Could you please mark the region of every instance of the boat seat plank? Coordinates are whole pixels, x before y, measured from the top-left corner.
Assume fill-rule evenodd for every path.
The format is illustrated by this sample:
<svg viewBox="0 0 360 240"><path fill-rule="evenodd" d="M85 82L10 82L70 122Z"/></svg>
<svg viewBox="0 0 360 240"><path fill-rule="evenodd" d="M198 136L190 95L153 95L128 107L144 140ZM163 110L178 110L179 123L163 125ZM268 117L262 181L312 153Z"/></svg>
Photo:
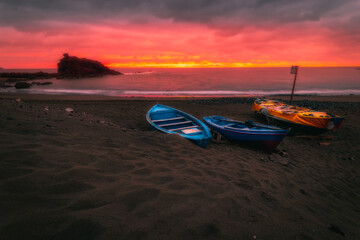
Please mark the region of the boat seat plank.
<svg viewBox="0 0 360 240"><path fill-rule="evenodd" d="M156 120L152 120L152 122L156 123L157 122L161 122L170 121L174 120L185 119L185 117L173 117L175 118L162 119Z"/></svg>
<svg viewBox="0 0 360 240"><path fill-rule="evenodd" d="M166 109L157 111L151 113L151 115L157 115L169 113L176 113L174 112L176 111Z"/></svg>
<svg viewBox="0 0 360 240"><path fill-rule="evenodd" d="M229 129L241 131L242 130L246 130L244 129L248 130L249 128L245 126L243 127L238 127L224 126L224 128Z"/></svg>
<svg viewBox="0 0 360 240"><path fill-rule="evenodd" d="M192 126L185 127L174 129L168 129L171 131L176 131L192 128L197 128L201 126L195 125Z"/></svg>
<svg viewBox="0 0 360 240"><path fill-rule="evenodd" d="M195 135L196 135L202 132L200 129L196 128L191 128L189 129L185 129L180 131L184 134Z"/></svg>
<svg viewBox="0 0 360 240"><path fill-rule="evenodd" d="M182 122L178 122L166 124L160 124L157 126L164 127L169 126L180 125L190 123L192 123L192 121L184 121Z"/></svg>

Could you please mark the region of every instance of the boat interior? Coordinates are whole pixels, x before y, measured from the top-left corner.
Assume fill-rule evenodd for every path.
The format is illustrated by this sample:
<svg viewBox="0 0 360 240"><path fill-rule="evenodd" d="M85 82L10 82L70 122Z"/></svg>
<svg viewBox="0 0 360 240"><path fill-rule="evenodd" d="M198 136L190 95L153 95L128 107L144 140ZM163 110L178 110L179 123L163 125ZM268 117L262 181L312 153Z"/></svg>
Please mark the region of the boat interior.
<svg viewBox="0 0 360 240"><path fill-rule="evenodd" d="M194 123L192 120L185 116L175 111L171 110L163 110L161 111L157 111L150 114L151 121L157 125L158 126L166 130L179 133L190 135L196 135L201 133L202 131L200 130L202 127Z"/></svg>

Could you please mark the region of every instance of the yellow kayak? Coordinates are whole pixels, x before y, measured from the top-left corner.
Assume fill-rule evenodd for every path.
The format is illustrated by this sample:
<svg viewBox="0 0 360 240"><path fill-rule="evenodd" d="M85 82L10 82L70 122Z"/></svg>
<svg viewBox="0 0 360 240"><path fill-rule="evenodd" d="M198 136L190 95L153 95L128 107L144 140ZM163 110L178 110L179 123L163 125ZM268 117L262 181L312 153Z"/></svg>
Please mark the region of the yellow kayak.
<svg viewBox="0 0 360 240"><path fill-rule="evenodd" d="M286 122L294 124L299 124L303 126L312 127L320 129L338 129L343 121L342 117L330 114L325 112L321 112L313 110L306 108L298 107L286 104L277 100L260 99L256 99L252 107L252 110L257 113L259 113L267 117Z"/></svg>

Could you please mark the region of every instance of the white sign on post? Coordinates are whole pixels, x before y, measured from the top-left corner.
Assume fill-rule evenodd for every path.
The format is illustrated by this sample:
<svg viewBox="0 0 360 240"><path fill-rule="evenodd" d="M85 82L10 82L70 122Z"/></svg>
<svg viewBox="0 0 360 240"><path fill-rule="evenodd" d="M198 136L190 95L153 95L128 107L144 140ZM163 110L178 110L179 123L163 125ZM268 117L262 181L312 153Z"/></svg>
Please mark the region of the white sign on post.
<svg viewBox="0 0 360 240"><path fill-rule="evenodd" d="M292 66L291 68L291 72L289 73L293 74L296 74L298 70L298 66Z"/></svg>
<svg viewBox="0 0 360 240"><path fill-rule="evenodd" d="M291 72L289 73L294 74L295 74L294 79L292 91L290 101L290 106L292 103L292 101L295 87L296 81L298 70L298 66L292 66L291 68Z"/></svg>

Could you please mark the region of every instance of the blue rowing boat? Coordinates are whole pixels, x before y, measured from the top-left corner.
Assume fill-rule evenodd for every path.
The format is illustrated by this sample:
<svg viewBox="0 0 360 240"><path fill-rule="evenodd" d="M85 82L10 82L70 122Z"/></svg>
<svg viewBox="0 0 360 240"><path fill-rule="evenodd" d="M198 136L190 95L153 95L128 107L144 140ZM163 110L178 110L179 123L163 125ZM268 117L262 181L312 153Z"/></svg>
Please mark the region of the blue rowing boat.
<svg viewBox="0 0 360 240"><path fill-rule="evenodd" d="M214 131L229 139L233 140L250 142L254 143L258 143L263 146L266 150L270 151L277 147L278 145L288 133L287 130L276 127L253 122L249 121L243 122L234 120L219 116L208 116L203 118L203 119L209 128Z"/></svg>
<svg viewBox="0 0 360 240"><path fill-rule="evenodd" d="M212 137L209 128L202 122L198 119L186 113L176 109L160 104L156 104L149 110L146 116L148 122L154 127L160 131L171 134L177 134L185 138L190 140L196 144L200 146L205 148Z"/></svg>

